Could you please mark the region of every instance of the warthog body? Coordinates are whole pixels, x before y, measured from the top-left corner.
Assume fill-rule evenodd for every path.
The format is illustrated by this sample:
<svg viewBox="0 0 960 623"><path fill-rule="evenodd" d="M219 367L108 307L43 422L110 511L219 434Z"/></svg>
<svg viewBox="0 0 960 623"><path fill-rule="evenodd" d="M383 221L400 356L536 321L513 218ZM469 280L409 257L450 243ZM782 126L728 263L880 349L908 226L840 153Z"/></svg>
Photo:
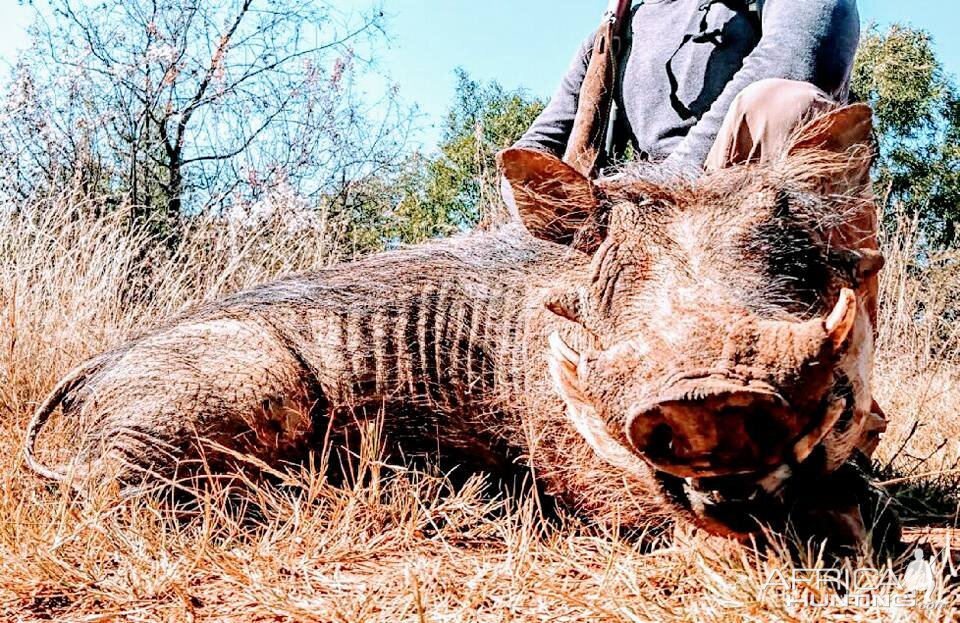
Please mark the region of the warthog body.
<svg viewBox="0 0 960 623"><path fill-rule="evenodd" d="M517 197L520 219L484 231L378 255L252 289L206 305L87 363L68 377L40 409L28 433L28 459L35 470L61 481L70 470L78 480L112 478L136 486L145 473L167 476L205 440L275 463L298 455L382 413L386 437L407 452L430 451L483 467L528 462L548 491L586 511L637 524L681 507L709 528L741 534L756 528L752 518L836 517L854 539L863 535L857 507L868 488L850 465L859 448L871 452L876 426L870 415L871 323L860 283L879 269L879 260L858 220L870 203L858 192L865 170L863 154L844 155L869 140L869 112L854 106L803 130L790 153L774 163L733 168L693 180L655 181L633 172L592 184L549 156L516 150L504 153L502 165ZM50 470L36 463L29 451L39 427L60 402L85 430L74 465Z"/></svg>

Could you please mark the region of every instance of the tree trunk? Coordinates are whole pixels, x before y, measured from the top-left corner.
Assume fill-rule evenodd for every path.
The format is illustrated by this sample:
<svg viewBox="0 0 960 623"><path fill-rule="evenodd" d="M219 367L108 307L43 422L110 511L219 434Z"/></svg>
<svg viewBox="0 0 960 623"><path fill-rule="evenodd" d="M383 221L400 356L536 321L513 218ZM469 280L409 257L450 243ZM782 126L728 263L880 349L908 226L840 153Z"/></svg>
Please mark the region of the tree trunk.
<svg viewBox="0 0 960 623"><path fill-rule="evenodd" d="M182 165L179 150L170 158L169 166L168 197L167 196L166 216L168 222L173 223L177 221L181 217L183 184Z"/></svg>

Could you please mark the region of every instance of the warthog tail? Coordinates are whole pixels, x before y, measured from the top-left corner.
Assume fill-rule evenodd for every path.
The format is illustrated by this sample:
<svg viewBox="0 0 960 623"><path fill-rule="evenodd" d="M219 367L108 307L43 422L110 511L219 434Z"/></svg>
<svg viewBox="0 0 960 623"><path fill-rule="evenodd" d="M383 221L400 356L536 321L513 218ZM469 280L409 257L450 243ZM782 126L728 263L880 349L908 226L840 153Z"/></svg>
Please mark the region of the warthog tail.
<svg viewBox="0 0 960 623"><path fill-rule="evenodd" d="M48 396L42 405L37 409L27 426L22 452L27 467L40 476L49 480L59 483L65 482L70 474L64 469L60 470L45 466L36 458L34 451L37 438L51 416L67 395L83 382L89 375L103 366L105 357L99 356L77 367L58 383Z"/></svg>

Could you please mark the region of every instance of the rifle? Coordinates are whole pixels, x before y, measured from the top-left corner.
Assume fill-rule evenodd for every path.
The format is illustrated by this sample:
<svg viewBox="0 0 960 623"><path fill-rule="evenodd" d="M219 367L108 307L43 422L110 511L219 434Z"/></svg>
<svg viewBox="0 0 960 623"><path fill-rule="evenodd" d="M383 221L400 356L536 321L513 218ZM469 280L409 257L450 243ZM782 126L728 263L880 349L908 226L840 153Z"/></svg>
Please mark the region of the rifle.
<svg viewBox="0 0 960 623"><path fill-rule="evenodd" d="M587 71L579 93L577 113L563 160L589 179L596 175L598 162L606 145L612 110L617 76L617 65L621 36L625 28L628 13L632 4L632 0L610 0L597 33Z"/></svg>

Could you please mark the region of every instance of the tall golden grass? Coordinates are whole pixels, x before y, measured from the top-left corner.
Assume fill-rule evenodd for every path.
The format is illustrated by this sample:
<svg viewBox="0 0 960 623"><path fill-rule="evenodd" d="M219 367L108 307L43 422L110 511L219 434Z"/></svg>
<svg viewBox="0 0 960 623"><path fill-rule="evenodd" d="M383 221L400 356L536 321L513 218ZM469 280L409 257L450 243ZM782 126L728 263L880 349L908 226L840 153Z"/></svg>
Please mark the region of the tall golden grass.
<svg viewBox="0 0 960 623"><path fill-rule="evenodd" d="M22 470L19 450L26 420L47 391L75 364L134 335L191 304L283 275L321 266L341 258L336 227L325 219L299 221L282 204L256 218L202 218L183 228L180 250L171 258L145 230L130 227L124 208L99 216L97 199L69 193L0 215L0 621L152 621L819 621L954 620L959 590L942 581L928 598L939 603L928 609L818 603L830 596L813 588L767 586L773 574L826 564L814 543L797 560L781 538L760 552L680 527L649 542L567 516L543 518L535 495L523 492L492 494L481 474L455 486L442 474L383 464L373 430L358 450L344 485L327 484L322 465L289 473L283 488L247 482L245 501L236 501L227 485L209 491L189 515L153 500L71 499ZM889 263L883 275L877 393L892 422L878 455L884 475L909 478L893 488L911 504L915 524L943 521L956 478L949 473L960 456L960 347L958 256L920 254L921 233L909 218L896 218L884 244ZM845 568L891 565L899 574L903 561L872 560L867 551ZM55 427L53 444L69 452L70 435ZM812 596L815 605L790 606L788 600ZM945 557L934 560L938 572L951 569ZM887 599L897 592L889 586L874 592Z"/></svg>

